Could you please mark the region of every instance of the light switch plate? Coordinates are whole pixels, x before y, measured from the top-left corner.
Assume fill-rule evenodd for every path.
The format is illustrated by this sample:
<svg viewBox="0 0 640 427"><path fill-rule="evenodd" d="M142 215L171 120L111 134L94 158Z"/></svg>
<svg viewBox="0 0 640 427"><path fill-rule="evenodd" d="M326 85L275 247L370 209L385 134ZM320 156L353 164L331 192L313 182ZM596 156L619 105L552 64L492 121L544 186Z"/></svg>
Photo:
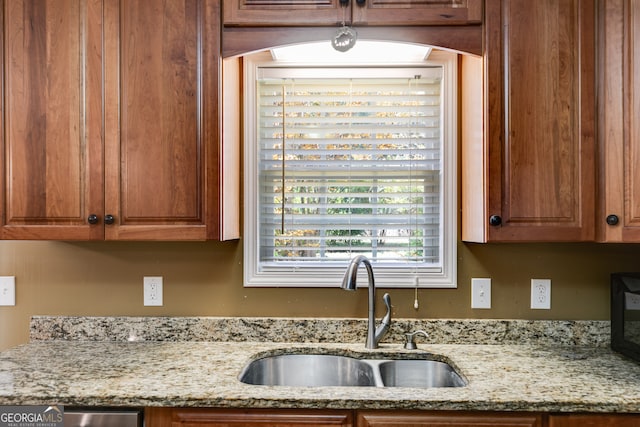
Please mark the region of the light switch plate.
<svg viewBox="0 0 640 427"><path fill-rule="evenodd" d="M472 278L471 281L472 294L471 297L471 308L482 309L491 309L491 278Z"/></svg>
<svg viewBox="0 0 640 427"><path fill-rule="evenodd" d="M15 289L15 276L0 276L0 306L16 306Z"/></svg>

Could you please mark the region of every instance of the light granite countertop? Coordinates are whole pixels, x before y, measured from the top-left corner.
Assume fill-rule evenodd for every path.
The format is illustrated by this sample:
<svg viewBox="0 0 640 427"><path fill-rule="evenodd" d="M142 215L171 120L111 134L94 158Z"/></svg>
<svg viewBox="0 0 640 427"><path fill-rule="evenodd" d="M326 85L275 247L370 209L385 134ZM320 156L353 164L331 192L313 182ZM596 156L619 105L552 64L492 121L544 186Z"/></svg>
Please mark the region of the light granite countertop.
<svg viewBox="0 0 640 427"><path fill-rule="evenodd" d="M433 332L428 342L419 342L417 351L404 350L395 333L378 350L366 350L362 342L329 342L327 338L345 337L336 330L352 331L365 324L359 320L311 322L289 319L238 320L202 318L40 318L32 320L31 342L0 353L0 405L29 404L55 404L81 406L163 406L258 408L409 409L574 412L640 412L640 365L611 351L604 336L607 322L588 322L432 321L396 321L399 327L415 326ZM290 352L319 352L373 358L408 353L414 358L430 358L449 361L469 383L458 388L294 387L273 387L242 384L237 378L244 365L257 356ZM232 331L227 322L237 322L253 330L261 325L280 337L279 342L246 340L237 328ZM316 341L294 340L281 327L297 335L293 324L299 324ZM518 329L520 323L531 326L520 330L524 344L513 344L506 330ZM454 341L450 335L457 329L459 341L442 343L444 334ZM211 337L219 333L224 322L226 329L221 340ZM352 338L361 338L358 331ZM539 343L530 342L537 336ZM440 335L439 343L433 342Z"/></svg>

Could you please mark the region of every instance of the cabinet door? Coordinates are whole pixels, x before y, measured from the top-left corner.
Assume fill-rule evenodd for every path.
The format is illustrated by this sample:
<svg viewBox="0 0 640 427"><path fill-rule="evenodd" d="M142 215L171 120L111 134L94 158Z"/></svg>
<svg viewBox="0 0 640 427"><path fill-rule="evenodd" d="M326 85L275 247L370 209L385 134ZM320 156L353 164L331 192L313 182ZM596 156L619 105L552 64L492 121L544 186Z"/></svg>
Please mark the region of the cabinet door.
<svg viewBox="0 0 640 427"><path fill-rule="evenodd" d="M289 0L224 0L223 5L223 15L224 25L255 26L291 26L336 25L341 23L343 19L349 22L351 11L349 5L342 7L339 0L305 0L293 2Z"/></svg>
<svg viewBox="0 0 640 427"><path fill-rule="evenodd" d="M486 427L542 427L542 417L538 414L516 414L476 412L419 412L415 411L373 412L359 411L357 418L357 427L364 427Z"/></svg>
<svg viewBox="0 0 640 427"><path fill-rule="evenodd" d="M488 178L488 210L484 219L489 241L587 241L595 238L595 56L595 0L486 0L486 77L487 109L485 119Z"/></svg>
<svg viewBox="0 0 640 427"><path fill-rule="evenodd" d="M602 185L601 200L602 207L599 213L597 225L599 240L613 242L640 242L640 119L638 115L640 108L640 0L613 0L600 3L600 25L602 37L599 86L601 103L599 116L601 120L599 139L601 148Z"/></svg>
<svg viewBox="0 0 640 427"><path fill-rule="evenodd" d="M441 25L464 24L478 24L482 22L482 0L365 0L361 2L353 0L353 24L361 23L368 25Z"/></svg>
<svg viewBox="0 0 640 427"><path fill-rule="evenodd" d="M113 223L105 226L105 239L112 240L202 240L218 237L219 188L218 143L219 0L139 0L122 2L105 2L105 213L113 217Z"/></svg>
<svg viewBox="0 0 640 427"><path fill-rule="evenodd" d="M293 3L288 0L230 0L224 2L224 24L246 26L285 26L336 25L344 21L356 25L378 25L382 26L403 25L436 25L480 23L482 19L482 0L347 0L343 7L341 0L304 0Z"/></svg>
<svg viewBox="0 0 640 427"><path fill-rule="evenodd" d="M635 427L640 425L640 416L634 414L626 415L602 414L565 414L561 415L549 415L549 427Z"/></svg>
<svg viewBox="0 0 640 427"><path fill-rule="evenodd" d="M210 426L231 427L306 427L312 426L321 427L353 427L351 411L313 410L256 410L212 409L148 408L145 412L145 424L149 427L206 427Z"/></svg>
<svg viewBox="0 0 640 427"><path fill-rule="evenodd" d="M101 215L103 206L102 133L101 121L102 113L102 0L6 0L0 2L3 26L0 41L3 53L1 60L3 92L0 150L0 216L1 220L0 239L101 239L104 233L101 224L90 225L87 218L92 214Z"/></svg>

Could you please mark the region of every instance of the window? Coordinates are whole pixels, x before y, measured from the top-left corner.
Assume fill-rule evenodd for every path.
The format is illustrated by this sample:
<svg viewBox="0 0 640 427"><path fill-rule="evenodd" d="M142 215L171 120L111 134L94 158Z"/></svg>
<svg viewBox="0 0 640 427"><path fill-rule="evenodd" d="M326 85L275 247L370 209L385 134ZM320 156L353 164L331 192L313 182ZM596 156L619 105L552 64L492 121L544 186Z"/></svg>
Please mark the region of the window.
<svg viewBox="0 0 640 427"><path fill-rule="evenodd" d="M378 287L455 287L456 257L456 87L456 56L439 52L431 55L428 61L392 66L283 64L262 53L245 59L245 207L244 234L245 286L339 286L349 259L358 254L366 255L372 262Z"/></svg>

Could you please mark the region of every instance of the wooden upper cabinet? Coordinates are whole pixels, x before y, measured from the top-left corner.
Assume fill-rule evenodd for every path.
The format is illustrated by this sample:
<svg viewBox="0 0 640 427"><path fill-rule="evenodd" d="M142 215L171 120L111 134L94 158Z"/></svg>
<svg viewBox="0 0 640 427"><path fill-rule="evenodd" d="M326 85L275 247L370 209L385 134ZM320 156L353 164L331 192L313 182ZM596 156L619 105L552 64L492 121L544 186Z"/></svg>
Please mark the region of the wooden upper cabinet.
<svg viewBox="0 0 640 427"><path fill-rule="evenodd" d="M218 0L183 0L177 1L139 0L123 2L105 1L105 215L112 215L115 223L105 226L105 238L120 240L203 240L218 236L218 212L217 124L218 104L219 18Z"/></svg>
<svg viewBox="0 0 640 427"><path fill-rule="evenodd" d="M225 0L223 6L224 25L240 26L310 26L338 25L344 20L347 24L360 25L392 26L397 25L440 25L479 24L482 20L482 0L345 0L309 0L296 2L277 0Z"/></svg>
<svg viewBox="0 0 640 427"><path fill-rule="evenodd" d="M640 0L608 0L600 3L599 24L601 35L600 44L599 75L600 121L599 132L601 176L600 197L601 206L597 219L598 240L612 242L640 242L640 118L637 114L640 110Z"/></svg>
<svg viewBox="0 0 640 427"><path fill-rule="evenodd" d="M88 224L87 217L94 212L101 213L103 209L102 130L101 33L102 35L101 1L53 0L44 2L36 0L6 0L0 2L3 26L0 42L2 46L3 107L0 158L1 183L0 188L1 239L102 239L104 229Z"/></svg>
<svg viewBox="0 0 640 427"><path fill-rule="evenodd" d="M357 0L352 0L352 20L354 24L379 25L457 25L478 24L482 23L482 0Z"/></svg>
<svg viewBox="0 0 640 427"><path fill-rule="evenodd" d="M218 76L220 56L220 0L133 0L124 2L95 0L0 0L4 26L2 33L3 120L0 156L2 215L0 239L112 240L203 240L221 238L221 175Z"/></svg>
<svg viewBox="0 0 640 427"><path fill-rule="evenodd" d="M477 109L477 98L484 101L484 123L469 124L472 128L463 131L463 180L463 241L586 241L595 239L596 160L595 155L596 110L595 87L595 48L596 8L594 0L485 0L486 52L483 60L467 62L478 75L484 73L483 86L479 91L477 82L471 84L470 94L463 95L463 121ZM473 72L463 70L462 74L473 80Z"/></svg>

